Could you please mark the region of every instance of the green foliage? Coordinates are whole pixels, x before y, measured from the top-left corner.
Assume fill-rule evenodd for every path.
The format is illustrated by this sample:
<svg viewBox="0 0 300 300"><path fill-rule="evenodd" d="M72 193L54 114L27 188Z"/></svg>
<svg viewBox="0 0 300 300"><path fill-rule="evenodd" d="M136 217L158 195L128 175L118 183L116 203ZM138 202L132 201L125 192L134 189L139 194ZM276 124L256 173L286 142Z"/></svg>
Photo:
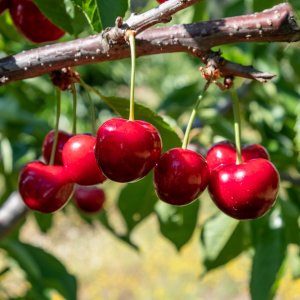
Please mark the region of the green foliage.
<svg viewBox="0 0 300 300"><path fill-rule="evenodd" d="M286 255L286 241L284 236L282 227L280 227L280 222L275 213L274 216L273 225L271 220L269 224L265 219L258 221L253 224L253 231L255 235L254 248L255 246L255 254L253 259L252 274L251 272L250 290L252 299L262 300L265 299L273 299L273 298L278 287L279 281L282 275L283 265Z"/></svg>
<svg viewBox="0 0 300 300"><path fill-rule="evenodd" d="M6 240L1 242L0 246L7 251L7 252L20 266L26 273L27 278L31 284L32 288L27 295L27 299L37 300L40 299L47 300L51 299L48 294L48 290L53 289L57 290L65 299L76 300L77 298L77 286L75 277L67 272L66 267L54 257L40 248L14 240Z"/></svg>
<svg viewBox="0 0 300 300"><path fill-rule="evenodd" d="M93 226L99 223L114 236L135 249L140 248L131 239L134 231L147 217L155 216L160 234L180 251L200 229L199 243L203 265L205 269L204 275L223 266L241 254L251 255L252 264L249 293L254 300L274 298L285 268L292 271L294 278L299 278L300 254L299 220L300 206L299 179L300 163L300 119L299 115L300 73L299 46L294 44L284 45L278 43L260 44L243 43L219 47L225 58L241 64L252 64L260 70L276 73L277 77L271 82L266 84L238 79L234 81L241 100L243 131L242 135L243 143L260 143L268 149L272 161L282 175L280 195L272 213L257 221L247 221L239 222L215 211L214 205L206 203L209 214L205 216L201 204L202 198L185 207L174 207L161 202L155 196L151 174L139 182L122 185L111 205L92 219L78 212L78 216ZM24 164L40 157L43 138L54 125L54 90L47 75L22 82L17 82L1 88L0 95L0 205L17 188L19 171ZM142 57L137 60L137 67L135 117L152 123L161 133L164 151L181 145L182 129L186 127L190 111L204 83L198 70L200 61L186 54L170 54ZM34 0L45 15L68 33L63 39L68 40L98 32L113 25L117 16L128 16L133 8L138 8L141 12L156 5L155 1L99 0ZM50 299L49 290L54 289L67 299L76 299L76 280L57 259L39 248L20 242L17 229L9 239L1 242L0 246L24 271L32 286L23 299ZM130 78L130 60L123 60L77 68L83 79L106 96L91 95L96 111L97 125L116 115L127 118L129 113L128 89ZM205 154L213 143L223 139L233 140L233 120L230 95L212 85L200 106L191 142ZM279 1L234 0L228 1L211 0L201 2L174 17L173 23L198 21L254 12L270 7ZM4 56L33 48L14 28L7 12L0 16L0 55ZM80 132L88 132L91 128L90 115L81 87L78 108L78 127ZM62 102L62 117L61 128L71 132L72 106L69 93L64 92ZM55 221L55 215L46 216L34 213L35 219L42 233L47 234ZM125 226L120 234L113 223L115 210L121 216ZM296 16L300 11L299 1L290 0L290 4L295 8ZM61 213L67 215L68 205ZM3 274L11 271L6 268Z"/></svg>
<svg viewBox="0 0 300 300"><path fill-rule="evenodd" d="M203 225L201 235L201 242L203 257L203 263L205 267L205 273L209 271L225 264L237 256L249 247L249 240L247 240L246 223L235 220L221 213L219 213L209 218Z"/></svg>
<svg viewBox="0 0 300 300"><path fill-rule="evenodd" d="M198 218L199 202L197 200L192 203L188 205L180 207L172 206L168 204L162 202L158 202L155 207L155 212L159 221L161 234L173 243L177 250L180 250L182 246L186 244L191 238L196 227Z"/></svg>

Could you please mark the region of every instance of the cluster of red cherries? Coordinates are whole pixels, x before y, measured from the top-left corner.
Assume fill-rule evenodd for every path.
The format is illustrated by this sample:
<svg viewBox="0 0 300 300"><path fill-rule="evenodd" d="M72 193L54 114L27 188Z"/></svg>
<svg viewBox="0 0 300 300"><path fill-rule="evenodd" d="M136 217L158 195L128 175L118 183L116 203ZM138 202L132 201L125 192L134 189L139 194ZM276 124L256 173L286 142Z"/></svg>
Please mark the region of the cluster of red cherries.
<svg viewBox="0 0 300 300"><path fill-rule="evenodd" d="M32 209L45 213L51 213L61 208L67 203L73 192L74 184L76 184L75 195L76 202L79 207L84 206L83 210L93 212L98 211L102 208L104 196L97 196L95 191L100 188L90 186L102 183L108 178L117 182L134 182L146 176L154 168L154 185L156 193L161 200L172 205L186 205L197 199L207 187L213 201L225 214L238 219L255 219L265 214L273 205L276 199L279 187L279 175L275 167L269 160L269 156L265 148L257 144L247 146L242 149L242 163L236 164L236 150L234 145L228 142L223 142L216 144L209 149L206 159L196 152L192 150L180 148L173 148L161 155L162 145L160 134L154 126L144 121L136 120L132 121L120 118L113 118L103 123L98 129L96 137L86 134L71 135L59 130L57 147L55 153L54 165L48 165L39 161L31 162L24 167L20 175L19 186L20 193L26 205ZM52 130L45 138L43 145L43 155L47 163L53 146L54 134Z"/></svg>
<svg viewBox="0 0 300 300"><path fill-rule="evenodd" d="M53 41L57 40L63 36L65 32L50 21L39 9L33 2L32 0L0 0L0 14L8 8L12 19L15 26L19 31L25 37L32 42L37 43L41 43Z"/></svg>

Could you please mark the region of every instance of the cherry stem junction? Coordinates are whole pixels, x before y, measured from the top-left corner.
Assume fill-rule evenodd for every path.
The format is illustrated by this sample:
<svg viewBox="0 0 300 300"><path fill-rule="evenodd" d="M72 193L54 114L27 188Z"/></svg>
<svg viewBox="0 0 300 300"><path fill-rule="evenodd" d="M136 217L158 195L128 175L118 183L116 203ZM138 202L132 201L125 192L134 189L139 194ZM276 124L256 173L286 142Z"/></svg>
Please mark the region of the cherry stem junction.
<svg viewBox="0 0 300 300"><path fill-rule="evenodd" d="M186 149L188 145L189 142L190 132L192 128L192 125L194 121L196 115L201 102L211 82L211 80L208 80L205 85L201 94L199 95L195 105L193 109L187 126L184 137L182 145L182 149Z"/></svg>
<svg viewBox="0 0 300 300"><path fill-rule="evenodd" d="M131 58L131 76L130 95L130 107L129 120L132 121L134 120L134 99L135 79L135 75L136 57L136 53L135 36L135 32L131 30L128 30L126 33L126 37L128 38L130 46Z"/></svg>
<svg viewBox="0 0 300 300"><path fill-rule="evenodd" d="M57 102L56 111L56 117L54 133L54 139L52 147L51 152L50 158L49 165L53 165L54 163L55 153L57 146L58 140L59 122L61 111L61 92L59 88L56 88L56 98Z"/></svg>
<svg viewBox="0 0 300 300"><path fill-rule="evenodd" d="M71 84L71 89L73 100L73 122L72 133L75 135L77 131L77 95L76 88L74 83Z"/></svg>
<svg viewBox="0 0 300 300"><path fill-rule="evenodd" d="M241 120L240 107L238 95L236 91L231 91L231 95L233 102L234 125L235 138L236 150L236 164L240 164L244 162L243 161L241 153Z"/></svg>

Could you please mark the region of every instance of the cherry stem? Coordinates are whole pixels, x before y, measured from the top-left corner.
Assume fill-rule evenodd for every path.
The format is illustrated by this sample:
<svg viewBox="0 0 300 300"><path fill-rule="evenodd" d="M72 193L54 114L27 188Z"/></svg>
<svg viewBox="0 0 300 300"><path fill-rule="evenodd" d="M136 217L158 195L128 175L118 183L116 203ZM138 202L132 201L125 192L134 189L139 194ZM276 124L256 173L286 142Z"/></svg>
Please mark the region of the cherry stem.
<svg viewBox="0 0 300 300"><path fill-rule="evenodd" d="M135 73L136 59L136 55L135 36L135 32L131 30L128 30L126 33L127 38L128 36L130 46L131 58L131 76L130 95L130 108L129 119L130 121L134 121L134 100L135 80Z"/></svg>
<svg viewBox="0 0 300 300"><path fill-rule="evenodd" d="M211 82L211 80L208 80L205 85L201 94L199 95L195 105L193 109L187 126L184 137L182 145L182 149L186 149L188 145L189 141L190 133L192 126L193 123L202 99L203 99L204 96Z"/></svg>
<svg viewBox="0 0 300 300"><path fill-rule="evenodd" d="M95 109L93 101L89 92L87 90L86 93L89 104L89 107L91 118L92 131L93 135L96 135L96 122Z"/></svg>
<svg viewBox="0 0 300 300"><path fill-rule="evenodd" d="M73 125L72 132L75 136L76 135L77 129L77 95L76 88L74 83L71 84L71 89L73 100Z"/></svg>
<svg viewBox="0 0 300 300"><path fill-rule="evenodd" d="M241 153L241 120L240 107L238 95L236 91L231 91L231 94L233 102L234 125L235 138L236 150L236 164L240 164L244 162L243 161Z"/></svg>
<svg viewBox="0 0 300 300"><path fill-rule="evenodd" d="M53 165L54 164L55 154L57 146L58 141L59 123L60 116L61 112L61 92L59 88L56 88L56 98L57 102L56 113L56 119L54 135L54 139L52 147L51 152L50 158L49 165Z"/></svg>

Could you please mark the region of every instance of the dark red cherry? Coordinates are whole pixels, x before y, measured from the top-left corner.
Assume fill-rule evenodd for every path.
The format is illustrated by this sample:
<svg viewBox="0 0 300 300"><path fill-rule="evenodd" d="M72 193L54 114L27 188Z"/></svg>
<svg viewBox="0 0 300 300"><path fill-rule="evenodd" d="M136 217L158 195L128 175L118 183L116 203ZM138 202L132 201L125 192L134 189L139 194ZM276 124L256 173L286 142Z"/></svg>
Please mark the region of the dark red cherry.
<svg viewBox="0 0 300 300"><path fill-rule="evenodd" d="M161 4L167 1L168 0L157 0L157 2Z"/></svg>
<svg viewBox="0 0 300 300"><path fill-rule="evenodd" d="M279 176L278 172L272 163L265 159L258 158L256 159L252 159L243 163L239 164L234 163L225 165L221 165L211 171L208 189L212 199L219 209L231 217L242 220L245 219L256 219L268 212L275 202L279 188Z"/></svg>
<svg viewBox="0 0 300 300"><path fill-rule="evenodd" d="M31 209L44 213L52 213L63 207L69 199L73 191L73 184L70 182L65 170L62 166L49 166L39 161L35 161L27 164L20 173L19 182L19 191L25 204Z"/></svg>
<svg viewBox="0 0 300 300"><path fill-rule="evenodd" d="M161 154L162 145L160 136L156 128L152 125L146 122L138 120L134 121L118 118L113 118L102 124L98 129L96 141L95 154L98 163L106 176L113 181L122 182L128 182L135 181L142 178L147 175L157 162Z"/></svg>
<svg viewBox="0 0 300 300"><path fill-rule="evenodd" d="M80 210L86 213L96 213L100 211L103 207L103 205L105 201L105 194L103 190L97 187L93 186L76 186L73 198L76 205Z"/></svg>
<svg viewBox="0 0 300 300"><path fill-rule="evenodd" d="M9 8L9 0L0 0L0 14L2 14L5 10Z"/></svg>
<svg viewBox="0 0 300 300"><path fill-rule="evenodd" d="M40 43L58 40L58 39L64 35L64 31L52 23L39 9L33 2L32 0L10 0L10 4L9 8L12 19L15 25L18 29L26 38L35 43Z"/></svg>
<svg viewBox="0 0 300 300"><path fill-rule="evenodd" d="M72 134L59 130L58 135L58 140L54 158L54 165L63 165L62 158L62 150L64 145L72 136ZM51 130L45 137L43 142L42 149L42 154L44 159L47 164L50 162L51 153L55 135L55 131Z"/></svg>
<svg viewBox="0 0 300 300"><path fill-rule="evenodd" d="M190 203L197 198L205 189L208 183L209 177L209 171L205 159L199 154L191 150L179 148L173 148L163 154L154 169L154 184L157 195L164 202L175 205L185 205Z"/></svg>
<svg viewBox="0 0 300 300"><path fill-rule="evenodd" d="M217 167L222 164L230 164L236 162L236 149L234 144L228 141L222 141L212 146L209 150L206 157L207 162L209 169L213 169ZM262 146L258 144L253 144L249 145L243 146L242 151L242 155L243 161L247 161L251 159L258 158L263 158L269 160L269 155L266 149Z"/></svg>
<svg viewBox="0 0 300 300"><path fill-rule="evenodd" d="M79 134L72 137L67 141L63 148L62 154L62 158L64 166L68 173L71 179L76 183L82 185L92 185L104 182L106 178L97 163L94 153L96 138L92 136L88 135Z"/></svg>

